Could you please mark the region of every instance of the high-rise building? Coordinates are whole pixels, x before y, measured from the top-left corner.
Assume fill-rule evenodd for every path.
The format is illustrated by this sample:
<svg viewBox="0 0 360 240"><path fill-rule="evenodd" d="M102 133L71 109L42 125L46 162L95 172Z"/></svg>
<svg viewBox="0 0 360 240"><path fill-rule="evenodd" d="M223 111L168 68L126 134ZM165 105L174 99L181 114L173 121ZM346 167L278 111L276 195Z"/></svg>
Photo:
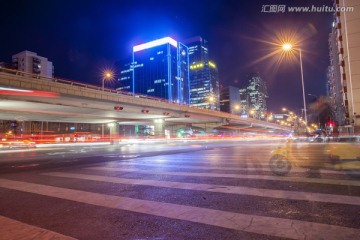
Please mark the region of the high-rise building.
<svg viewBox="0 0 360 240"><path fill-rule="evenodd" d="M132 66L129 64L129 71L132 67L133 79L133 92L137 94L145 94L151 96L167 99L171 101L185 104L189 104L189 72L188 49L185 45L169 37L166 37L161 39L138 45L133 47L133 53Z"/></svg>
<svg viewBox="0 0 360 240"><path fill-rule="evenodd" d="M348 115L347 109L345 109L345 105L343 99L343 94L339 94L344 91L341 82L341 77L339 59L339 51L337 35L337 29L333 25L332 31L329 35L329 46L330 64L327 75L328 79L327 86L327 93L334 111L335 119L333 119L339 126L343 126L345 123L345 118L346 114Z"/></svg>
<svg viewBox="0 0 360 240"><path fill-rule="evenodd" d="M220 110L220 102L219 83L218 70L215 62L209 60L209 56L208 45L207 41L201 37L195 37L185 41L185 43L188 47L189 51L189 56L190 72L189 77L190 81L190 105L202 108L210 109L215 110Z"/></svg>
<svg viewBox="0 0 360 240"><path fill-rule="evenodd" d="M37 53L25 50L12 56L12 63L14 68L19 70L22 71L40 75L50 77L54 77L54 67L52 63L53 62L48 61L48 59L44 57L38 56Z"/></svg>
<svg viewBox="0 0 360 240"><path fill-rule="evenodd" d="M338 59L340 71L340 75L341 91L336 94L342 94L343 98L343 105L345 108L345 124L352 130L354 126L356 132L360 127L360 50L359 44L360 34L360 6L357 0L334 0L334 7L339 7L345 11L335 13L335 20L333 24L336 30L336 36L338 55L333 55L332 59L335 63Z"/></svg>
<svg viewBox="0 0 360 240"><path fill-rule="evenodd" d="M266 98L268 98L268 96L266 84L261 77L259 73L252 73L248 75L248 77L249 83L247 89L248 96L249 100L249 111L250 115L256 118L260 118L266 114L267 108Z"/></svg>
<svg viewBox="0 0 360 240"><path fill-rule="evenodd" d="M116 72L119 73L118 76L116 85L116 89L121 91L125 91L133 93L134 91L133 72L135 68L139 67L143 67L143 64L137 64L137 62L132 62L131 58L128 59L124 61L119 61L115 63Z"/></svg>
<svg viewBox="0 0 360 240"><path fill-rule="evenodd" d="M241 111L240 93L238 88L231 86L223 88L222 88L220 92L220 109L221 111L230 113L240 115Z"/></svg>
<svg viewBox="0 0 360 240"><path fill-rule="evenodd" d="M240 114L244 116L248 116L249 114L249 97L248 93L247 88L242 88L244 89L239 89L240 101Z"/></svg>

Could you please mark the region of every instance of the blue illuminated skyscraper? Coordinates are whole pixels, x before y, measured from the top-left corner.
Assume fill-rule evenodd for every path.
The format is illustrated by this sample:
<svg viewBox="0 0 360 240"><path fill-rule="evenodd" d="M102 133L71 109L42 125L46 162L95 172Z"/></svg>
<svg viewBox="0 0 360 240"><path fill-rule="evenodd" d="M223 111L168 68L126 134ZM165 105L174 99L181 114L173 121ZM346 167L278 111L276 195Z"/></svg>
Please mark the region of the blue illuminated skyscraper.
<svg viewBox="0 0 360 240"><path fill-rule="evenodd" d="M133 57L132 62L136 64L137 67L132 69L133 90L134 94L143 94L166 99L170 101L186 104L189 104L189 72L188 49L185 45L169 37L166 37L161 39L138 45L133 47Z"/></svg>
<svg viewBox="0 0 360 240"><path fill-rule="evenodd" d="M137 64L132 62L132 55L131 57L129 56L126 60L120 61L115 62L115 68L117 73L119 73L117 80L116 89L122 91L126 91L132 93L134 92L133 85L133 69L138 66Z"/></svg>
<svg viewBox="0 0 360 240"><path fill-rule="evenodd" d="M189 53L190 75L189 73L190 93L190 105L193 106L215 110L220 110L219 82L218 71L217 67L215 62L209 60L208 45L207 41L200 37L195 37L185 41L185 43L188 47Z"/></svg>

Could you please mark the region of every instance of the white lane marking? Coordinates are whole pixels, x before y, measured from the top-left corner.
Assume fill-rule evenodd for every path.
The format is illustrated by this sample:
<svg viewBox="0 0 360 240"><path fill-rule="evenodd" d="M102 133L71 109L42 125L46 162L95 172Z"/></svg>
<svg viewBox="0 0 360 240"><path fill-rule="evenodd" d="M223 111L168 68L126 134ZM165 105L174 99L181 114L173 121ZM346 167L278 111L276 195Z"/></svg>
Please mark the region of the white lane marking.
<svg viewBox="0 0 360 240"><path fill-rule="evenodd" d="M71 154L71 152L53 152L51 153L45 153L50 156L60 155Z"/></svg>
<svg viewBox="0 0 360 240"><path fill-rule="evenodd" d="M312 183L325 184L340 185L351 186L360 186L360 181L352 180L339 180L335 179L313 178L297 177L283 176L285 177L277 176L260 175L234 174L205 173L181 172L169 172L149 170L141 170L130 168L121 168L117 169L106 167L90 167L84 169L94 170L116 172L125 172L146 174L150 174L157 175L155 174L166 175L176 176L199 177L204 177L227 178L244 179L267 180L279 181L298 182Z"/></svg>
<svg viewBox="0 0 360 240"><path fill-rule="evenodd" d="M294 239L325 239L329 240L336 239L356 239L360 234L360 230L358 229L325 224L278 218L236 213L224 211L167 203L136 199L89 192L56 187L4 179L0 179L0 187L15 190L68 200L104 207L135 212L174 219L187 221L204 224L247 232Z"/></svg>
<svg viewBox="0 0 360 240"><path fill-rule="evenodd" d="M78 174L57 172L43 173L43 175L67 178L106 182L111 183L151 186L158 187L201 191L245 195L275 198L282 199L287 199L320 202L356 205L360 205L360 197L329 194L295 191L277 190L256 188L220 185L208 184L186 183L182 182L164 181L153 180L131 179L113 177L109 177L96 175Z"/></svg>
<svg viewBox="0 0 360 240"><path fill-rule="evenodd" d="M15 220L2 216L0 216L0 239L13 240L26 239L47 240L51 239L64 240L76 240L74 238L60 234L55 232L31 225Z"/></svg>
<svg viewBox="0 0 360 240"><path fill-rule="evenodd" d="M61 150L65 148L52 148L44 149L34 148L26 149L22 149L18 148L20 149L16 149L8 150L0 149L0 154L9 153L16 153L25 152L42 151L47 151L51 150L52 151L57 150Z"/></svg>
<svg viewBox="0 0 360 240"><path fill-rule="evenodd" d="M123 162L115 165L114 166L118 168L122 166L150 166L154 167L173 168L197 169L202 170L234 170L247 171L245 170L252 171L271 171L268 165L262 164L258 164L259 167L252 168L250 167L233 167L211 166L197 166L191 165L193 166L186 165L189 164L193 164L193 162L191 163L190 161L186 162L182 161L181 164L183 165L176 164L172 164L164 165L166 164L160 162L148 163ZM307 168L293 167L295 168L291 170L291 173L304 173L309 172L309 169ZM320 169L319 172L321 173L325 173L340 174L344 175L346 173L334 170L326 170ZM235 164L238 165L240 164Z"/></svg>

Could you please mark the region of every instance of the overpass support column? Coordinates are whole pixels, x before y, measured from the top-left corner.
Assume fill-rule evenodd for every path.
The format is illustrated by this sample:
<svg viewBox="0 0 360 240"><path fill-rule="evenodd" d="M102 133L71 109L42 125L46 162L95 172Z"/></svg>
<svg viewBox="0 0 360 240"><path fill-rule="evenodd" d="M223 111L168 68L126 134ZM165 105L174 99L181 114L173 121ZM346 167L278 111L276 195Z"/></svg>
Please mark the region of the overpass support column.
<svg viewBox="0 0 360 240"><path fill-rule="evenodd" d="M161 119L157 119L156 121L155 119L154 128L154 135L157 137L164 137L165 133L165 124L163 120Z"/></svg>
<svg viewBox="0 0 360 240"><path fill-rule="evenodd" d="M177 137L177 130L180 129L185 129L191 127L191 125L187 124L189 125L182 124L184 125L178 124L171 124L169 121L168 123L167 121L166 128L168 131L169 137Z"/></svg>
<svg viewBox="0 0 360 240"><path fill-rule="evenodd" d="M115 123L110 123L109 125L108 123L109 133L109 139L111 143L114 143L119 137L119 124Z"/></svg>

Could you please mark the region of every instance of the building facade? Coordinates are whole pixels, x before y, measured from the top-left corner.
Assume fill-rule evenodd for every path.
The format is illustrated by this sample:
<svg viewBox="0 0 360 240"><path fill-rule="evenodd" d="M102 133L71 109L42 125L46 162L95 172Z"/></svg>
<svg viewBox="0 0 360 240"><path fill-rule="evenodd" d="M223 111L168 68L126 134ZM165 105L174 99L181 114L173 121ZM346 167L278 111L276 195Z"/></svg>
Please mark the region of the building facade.
<svg viewBox="0 0 360 240"><path fill-rule="evenodd" d="M335 64L338 60L338 66L334 65L334 68L340 68L340 77L341 91L332 93L341 94L342 96L342 105L345 109L345 126L352 130L358 131L360 128L360 44L359 46L360 38L360 6L357 0L334 0L334 6L345 9L345 11L335 13L333 26L334 26L336 34L336 44L338 55L331 56L332 60Z"/></svg>
<svg viewBox="0 0 360 240"><path fill-rule="evenodd" d="M244 89L239 89L240 103L240 114L245 117L247 117L249 114L249 95L247 89L248 88L242 88Z"/></svg>
<svg viewBox="0 0 360 240"><path fill-rule="evenodd" d="M255 118L262 118L265 114L266 116L267 109L267 105L266 98L268 98L267 88L266 84L261 77L259 73L255 72L257 73L252 73L247 76L248 80L248 84L247 91L249 102L248 111L249 109L249 115Z"/></svg>
<svg viewBox="0 0 360 240"><path fill-rule="evenodd" d="M239 88L234 87L232 86L228 86L230 87L225 87L221 89L220 94L220 111L227 112L233 114L240 115L241 113L241 104Z"/></svg>
<svg viewBox="0 0 360 240"><path fill-rule="evenodd" d="M26 72L48 77L54 77L54 68L53 63L46 58L44 57L38 56L37 53L25 50L12 56L12 64L15 69Z"/></svg>
<svg viewBox="0 0 360 240"><path fill-rule="evenodd" d="M341 77L340 68L338 44L337 35L337 30L335 26L333 26L332 31L329 35L329 47L330 65L328 68L327 79L328 77L327 90L327 94L331 103L332 108L333 107L335 119L333 119L339 127L345 125L345 121L346 115L349 115L347 109L345 108L343 96L343 89L341 81Z"/></svg>
<svg viewBox="0 0 360 240"><path fill-rule="evenodd" d="M216 110L220 110L220 102L219 81L217 65L214 61L210 61L209 58L208 44L206 40L201 37L195 37L185 41L185 43L188 47L189 51L189 57L190 71L189 75L190 83L190 105L192 106L209 109Z"/></svg>
<svg viewBox="0 0 360 240"><path fill-rule="evenodd" d="M130 73L132 71L133 91L134 94L143 94L160 98L166 99L170 101L185 104L189 104L189 71L188 48L183 44L169 37L160 39L139 45L133 47L133 57L132 62L129 66Z"/></svg>
<svg viewBox="0 0 360 240"><path fill-rule="evenodd" d="M134 84L134 80L133 78L134 72L133 72L135 68L139 67L143 67L143 64L139 64L136 62L132 62L131 58L130 57L124 61L119 61L115 63L116 72L120 73L117 79L116 90L129 92L132 93L134 92L134 87L133 89Z"/></svg>

